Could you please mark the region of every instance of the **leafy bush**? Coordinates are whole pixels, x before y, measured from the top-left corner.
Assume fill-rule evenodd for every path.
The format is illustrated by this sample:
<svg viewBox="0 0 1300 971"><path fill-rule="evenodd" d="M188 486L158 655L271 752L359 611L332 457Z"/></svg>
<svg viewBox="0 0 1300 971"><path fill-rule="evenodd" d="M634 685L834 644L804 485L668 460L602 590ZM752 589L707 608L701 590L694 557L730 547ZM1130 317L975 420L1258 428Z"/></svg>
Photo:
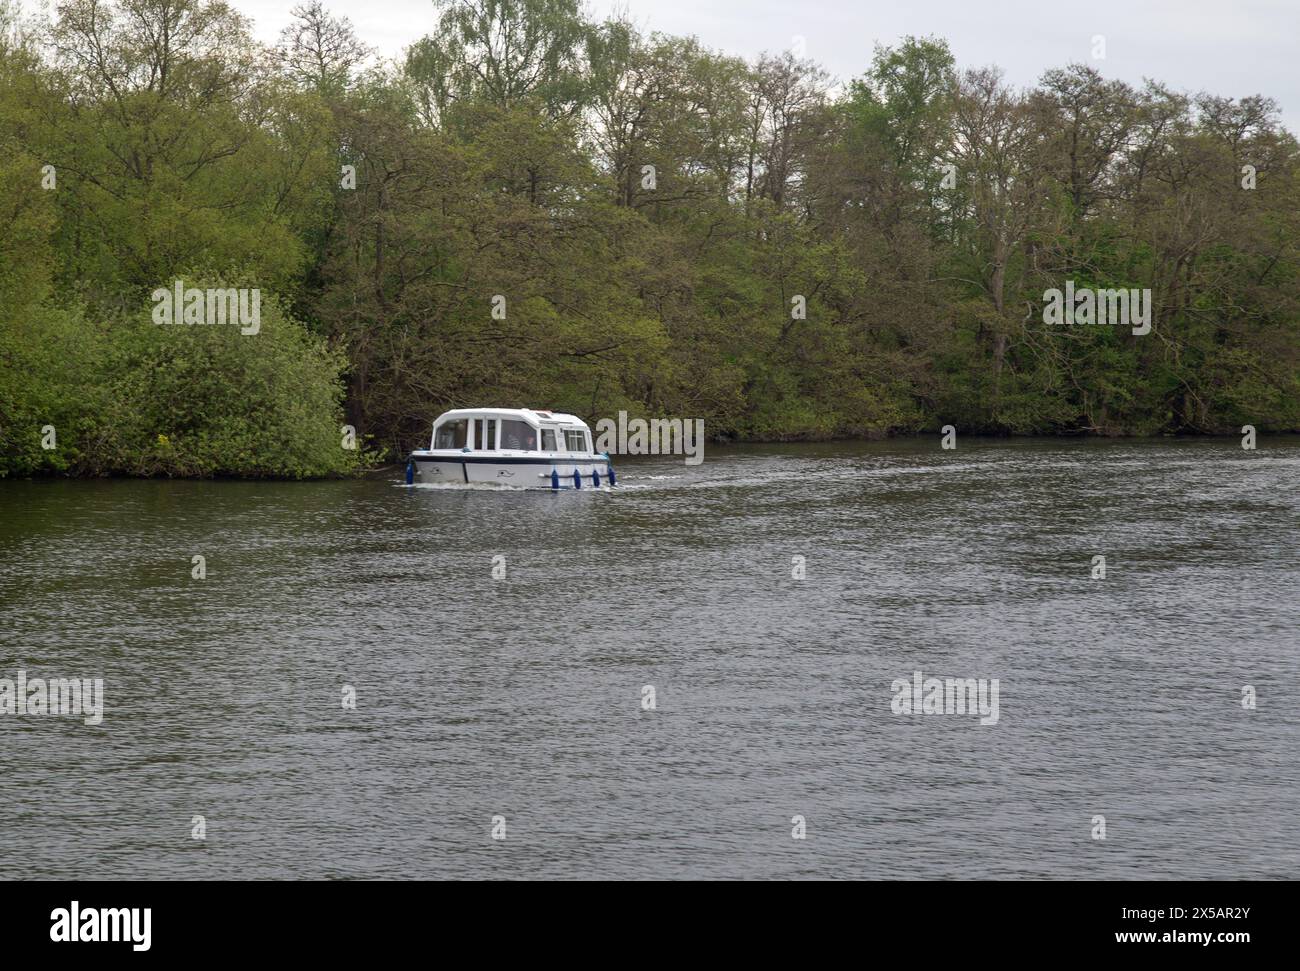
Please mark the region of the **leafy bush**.
<svg viewBox="0 0 1300 971"><path fill-rule="evenodd" d="M0 331L0 474L59 472L94 475L265 476L304 478L355 473L374 455L343 448L342 409L344 354L310 333L272 301L263 300L260 332L244 336L236 326L156 326L145 309L98 324L87 319L84 313L45 307L19 325L11 322ZM58 447L42 449L41 428L53 425Z"/></svg>

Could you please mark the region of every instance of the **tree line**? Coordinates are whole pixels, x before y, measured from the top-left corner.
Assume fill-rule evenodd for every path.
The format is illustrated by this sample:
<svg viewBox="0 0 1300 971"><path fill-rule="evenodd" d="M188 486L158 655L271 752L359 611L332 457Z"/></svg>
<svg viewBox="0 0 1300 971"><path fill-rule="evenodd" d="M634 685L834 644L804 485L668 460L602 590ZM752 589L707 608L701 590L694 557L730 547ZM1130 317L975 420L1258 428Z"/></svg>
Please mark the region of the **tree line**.
<svg viewBox="0 0 1300 971"><path fill-rule="evenodd" d="M23 21L11 0L0 3L0 473L344 475L422 442L442 409L474 405L549 407L593 419L618 413L702 418L711 437L769 440L880 436L953 426L974 433L1134 435L1300 429L1300 188L1297 146L1270 98L1181 93L1152 80L1136 88L1079 63L1046 71L1032 89L1011 87L995 67L959 67L943 39L913 37L863 55L863 74L839 86L814 62L787 52L748 60L706 48L693 38L642 32L625 18L592 21L574 0L433 0L429 31L397 63L378 60L346 20L308 0L273 48L255 42L249 21L219 0L66 0L48 21ZM150 294L175 282L260 289L263 323L254 337L230 327L158 327L150 318ZM1070 287L1150 291L1151 332L1045 323L1045 293ZM362 447L341 448L341 426L356 428Z"/></svg>

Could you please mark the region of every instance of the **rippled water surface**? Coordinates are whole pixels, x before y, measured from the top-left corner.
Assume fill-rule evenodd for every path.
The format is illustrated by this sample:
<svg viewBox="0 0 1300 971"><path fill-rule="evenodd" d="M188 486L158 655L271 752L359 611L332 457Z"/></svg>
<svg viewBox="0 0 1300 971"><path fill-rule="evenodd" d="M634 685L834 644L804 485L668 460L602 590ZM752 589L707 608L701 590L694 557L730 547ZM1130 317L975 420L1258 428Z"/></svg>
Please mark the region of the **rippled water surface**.
<svg viewBox="0 0 1300 971"><path fill-rule="evenodd" d="M0 677L103 677L108 710L98 727L71 716L0 715L0 877L325 878L696 877L1039 878L1300 878L1300 440L1275 438L1246 453L1235 439L1144 442L962 441L946 453L933 441L712 449L698 468L667 457L622 462L619 490L560 494L402 486L398 481L282 483L140 481L0 482ZM999 679L999 717L893 714L893 680L927 676ZM206 557L207 579L191 579L193 555ZM1096 554L1106 555L1107 578L1089 577ZM492 840L493 816L505 816L506 840ZM805 817L807 839L792 839L793 816ZM356 688L356 710L340 704L345 684ZM1106 840L1093 840L1094 816L1106 817ZM792 578L793 557L806 557L806 579ZM645 685L654 686L656 710L642 710ZM495 555L505 556L506 579L492 578ZM1258 693L1254 711L1241 705L1245 685ZM201 814L207 839L190 836Z"/></svg>

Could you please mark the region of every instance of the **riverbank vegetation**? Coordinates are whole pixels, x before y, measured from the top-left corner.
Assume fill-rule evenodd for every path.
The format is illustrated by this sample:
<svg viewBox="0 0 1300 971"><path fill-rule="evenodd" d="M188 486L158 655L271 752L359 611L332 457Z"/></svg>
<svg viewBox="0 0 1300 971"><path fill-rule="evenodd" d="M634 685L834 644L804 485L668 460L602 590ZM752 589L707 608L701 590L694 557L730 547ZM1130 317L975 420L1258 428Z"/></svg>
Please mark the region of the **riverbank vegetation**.
<svg viewBox="0 0 1300 971"><path fill-rule="evenodd" d="M625 20L594 22L571 0L435 0L427 33L398 65L378 62L345 20L309 1L273 50L254 42L248 21L217 0L67 0L47 24L26 23L0 0L0 473L330 476L357 470L370 447L398 454L426 438L431 419L450 406L546 406L593 419L618 413L703 418L710 436L756 439L874 436L955 427L985 434L1149 434L1300 430L1300 152L1268 97L1181 93L1153 81L1137 89L1079 63L1048 70L1030 91L1010 87L993 67L956 64L942 39L913 38L863 54L863 74L836 85L815 63L784 52L746 61L684 38L642 33ZM150 295L181 280L261 290L259 333L228 326L156 326ZM1044 291L1065 286L1150 290L1152 330L1044 324ZM355 427L362 447L348 450L343 425Z"/></svg>

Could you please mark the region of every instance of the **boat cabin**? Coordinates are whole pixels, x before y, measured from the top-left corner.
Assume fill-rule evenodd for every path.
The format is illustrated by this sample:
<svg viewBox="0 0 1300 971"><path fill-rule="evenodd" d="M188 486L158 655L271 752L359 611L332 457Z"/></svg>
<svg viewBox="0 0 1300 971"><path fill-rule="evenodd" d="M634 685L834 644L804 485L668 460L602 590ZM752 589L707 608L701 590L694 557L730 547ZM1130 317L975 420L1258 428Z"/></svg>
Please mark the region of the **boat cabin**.
<svg viewBox="0 0 1300 971"><path fill-rule="evenodd" d="M531 409L511 409L485 408L447 411L434 423L430 451L537 453L556 455L575 454L592 455L591 432L585 422L572 415Z"/></svg>

